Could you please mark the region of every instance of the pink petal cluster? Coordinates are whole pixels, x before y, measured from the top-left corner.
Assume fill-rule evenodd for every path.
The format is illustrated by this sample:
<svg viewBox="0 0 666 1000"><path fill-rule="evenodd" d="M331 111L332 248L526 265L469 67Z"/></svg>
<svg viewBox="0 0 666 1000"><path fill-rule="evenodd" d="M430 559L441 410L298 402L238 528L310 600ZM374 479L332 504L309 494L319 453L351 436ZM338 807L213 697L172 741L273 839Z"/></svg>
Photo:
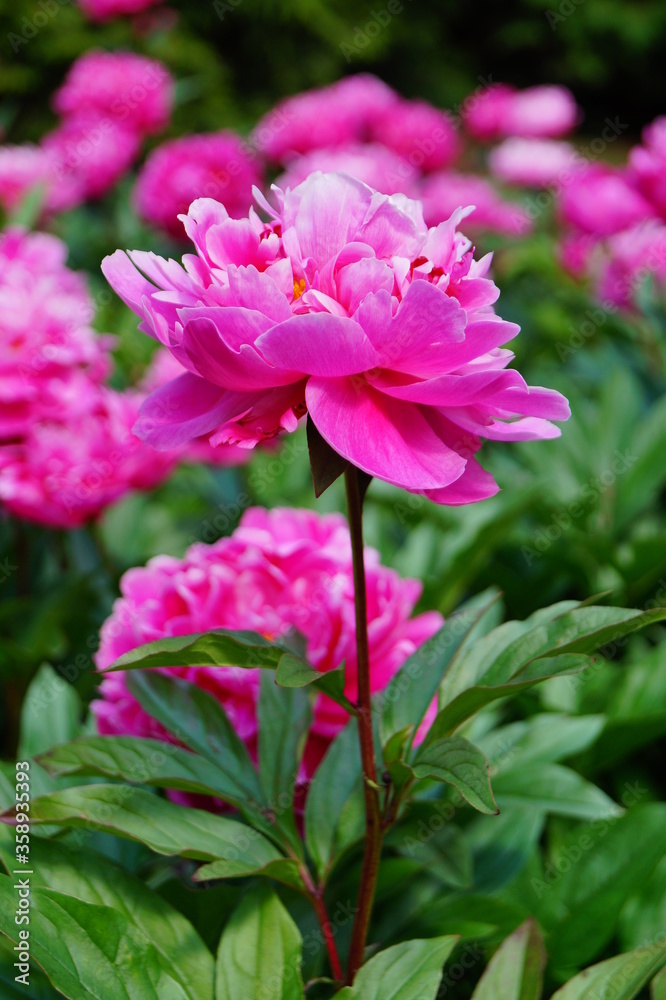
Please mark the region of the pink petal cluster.
<svg viewBox="0 0 666 1000"><path fill-rule="evenodd" d="M657 293L662 296L666 290L666 225L654 220L610 236L597 256L595 281L597 297L602 301L613 303L625 310L631 310L637 306L636 299L648 281L652 282Z"/></svg>
<svg viewBox="0 0 666 1000"><path fill-rule="evenodd" d="M507 183L521 186L546 187L568 177L580 159L573 146L566 142L547 139L535 139L515 137L507 139L490 151L488 159L490 171L494 176Z"/></svg>
<svg viewBox="0 0 666 1000"><path fill-rule="evenodd" d="M279 163L287 162L295 156L315 150L344 146L371 139L371 124L387 109L391 108L399 99L397 94L379 79L369 74L359 74L341 80L324 88L304 92L283 101L260 120L253 133L254 144L270 160Z"/></svg>
<svg viewBox="0 0 666 1000"><path fill-rule="evenodd" d="M503 199L488 180L480 176L443 171L434 174L424 179L420 187L419 194L426 223L431 226L437 225L448 219L460 205L470 205L474 208L467 217L465 225L470 232L489 232L515 236L527 233L532 228L532 222L522 205Z"/></svg>
<svg viewBox="0 0 666 1000"><path fill-rule="evenodd" d="M119 656L141 644L164 637L222 628L252 630L276 639L295 629L306 638L308 662L322 672L346 663L346 695L356 698L356 649L351 548L346 521L337 514L321 516L304 510L254 508L246 511L236 532L212 545L196 544L180 559L163 556L152 559L145 568L130 569L121 579L121 596L101 630L101 643L95 661L102 672ZM420 581L401 578L395 571L381 565L377 551L366 549L365 560L367 579L371 684L373 693L383 689L406 658L444 623L437 611L411 617L421 591ZM162 671L195 683L211 693L224 707L234 727L256 758L259 671L236 668L182 667ZM99 731L105 735L130 734L170 739L164 729L146 714L127 689L123 672L105 674L92 707ZM328 745L349 719L343 709L325 695L317 696L313 721L305 752L303 778L311 777Z"/></svg>
<svg viewBox="0 0 666 1000"><path fill-rule="evenodd" d="M659 117L643 130L643 144L632 149L629 156L628 174L636 187L652 206L657 215L666 221L666 117Z"/></svg>
<svg viewBox="0 0 666 1000"><path fill-rule="evenodd" d="M39 146L25 145L0 147L0 206L6 210L13 210L31 189L41 185L44 189L44 209L48 213L67 211L84 201L102 196L127 172L137 158L143 139L168 125L173 99L173 80L165 66L158 62L129 52L107 52L94 50L86 53L72 65L65 81L53 98L54 109L62 116L59 124L43 138Z"/></svg>
<svg viewBox="0 0 666 1000"><path fill-rule="evenodd" d="M303 155L292 161L285 172L277 180L277 185L283 190L296 187L315 171L344 173L352 176L383 194L410 193L416 189L419 172L408 160L384 146L376 143L350 145L338 148L317 150Z"/></svg>
<svg viewBox="0 0 666 1000"><path fill-rule="evenodd" d="M562 219L570 226L581 231L600 237L608 236L635 225L651 217L654 213L650 204L632 185L624 170L601 164L592 164L577 171L569 183L562 188L559 201L559 209Z"/></svg>
<svg viewBox="0 0 666 1000"><path fill-rule="evenodd" d="M126 125L140 137L148 136L163 130L169 122L173 100L173 79L163 63L129 52L110 52L93 50L87 52L73 64L64 82L52 99L54 110L64 118L92 117L101 120L108 118Z"/></svg>
<svg viewBox="0 0 666 1000"><path fill-rule="evenodd" d="M147 389L116 391L104 384L111 368L112 337L98 335L91 327L95 309L82 277L66 267L66 246L54 236L14 229L0 235L0 504L17 516L50 526L75 527L94 517L130 489L151 489L165 478L179 461L190 461L235 464L245 461L248 453L232 447L213 449L205 442L195 442L174 450L158 452L131 433ZM167 371L156 364L147 375L153 387L172 377L177 363L166 351Z"/></svg>
<svg viewBox="0 0 666 1000"><path fill-rule="evenodd" d="M461 152L461 143L451 116L424 101L398 99L375 117L370 126L370 136L373 141L380 143L402 156L413 166L425 172L442 169L449 166L458 158Z"/></svg>
<svg viewBox="0 0 666 1000"><path fill-rule="evenodd" d="M134 191L134 199L137 210L142 217L177 238L184 238L184 232L177 216L186 212L193 201L201 197L208 197L223 201L231 217L236 218L246 215L252 202L252 187L261 183L261 173L257 160L241 138L232 132L223 131L217 133L187 136L165 142L150 154L140 172Z"/></svg>
<svg viewBox="0 0 666 1000"><path fill-rule="evenodd" d="M78 4L83 11L91 20L101 22L109 20L119 16L136 14L156 5L161 0L77 0Z"/></svg>
<svg viewBox="0 0 666 1000"><path fill-rule="evenodd" d="M178 264L144 252L117 252L103 262L103 271L118 294L142 319L141 328L167 347L186 371L152 395L142 407L137 433L156 447L174 447L206 433L212 444L229 443L250 447L296 425L306 411L324 439L337 453L368 474L445 504L471 503L496 493L498 486L473 458L483 439L518 440L558 436L552 421L568 419L567 400L554 391L528 387L518 372L506 369L513 355L501 347L518 333L518 327L501 319L492 309L499 292L488 276L490 257L475 261L470 243L457 229L464 212L428 230L419 204L401 195L385 196L346 175L315 173L292 191L273 190L279 211L262 202L272 221L265 223L252 211L246 220L233 220L222 205L206 198L196 201L182 221L197 251Z"/></svg>
<svg viewBox="0 0 666 1000"><path fill-rule="evenodd" d="M512 136L531 137L558 137L571 131L578 121L579 113L574 97L568 89L553 85L535 86L521 91L506 84L494 84L477 94L464 115L464 123L468 132L477 139L485 141Z"/></svg>

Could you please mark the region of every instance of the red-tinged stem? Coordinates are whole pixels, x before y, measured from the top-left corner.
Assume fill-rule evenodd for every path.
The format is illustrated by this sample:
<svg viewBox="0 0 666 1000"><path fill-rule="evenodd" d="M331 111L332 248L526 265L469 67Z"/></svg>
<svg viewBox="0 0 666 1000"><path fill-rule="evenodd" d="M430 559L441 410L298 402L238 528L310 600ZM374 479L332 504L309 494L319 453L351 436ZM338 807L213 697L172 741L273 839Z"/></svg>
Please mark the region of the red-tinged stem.
<svg viewBox="0 0 666 1000"><path fill-rule="evenodd" d="M344 974L338 953L332 928L327 912L323 896L323 887L316 887L305 864L300 864L300 870L308 897L312 903L322 932L333 976L337 982L343 982Z"/></svg>
<svg viewBox="0 0 666 1000"><path fill-rule="evenodd" d="M363 497L359 470L349 465L345 473L348 514L352 547L355 605L358 692L357 697L358 723L365 803L366 825L363 861L357 906L348 960L347 983L351 983L362 963L376 887L382 844L383 832L373 737L367 625L367 608L362 521Z"/></svg>

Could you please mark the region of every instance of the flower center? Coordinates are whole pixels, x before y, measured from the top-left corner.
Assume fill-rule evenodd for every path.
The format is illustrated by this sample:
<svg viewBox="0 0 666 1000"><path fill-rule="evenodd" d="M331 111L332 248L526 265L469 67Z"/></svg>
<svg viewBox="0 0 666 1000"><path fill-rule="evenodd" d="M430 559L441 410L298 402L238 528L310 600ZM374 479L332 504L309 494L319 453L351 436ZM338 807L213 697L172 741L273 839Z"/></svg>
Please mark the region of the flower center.
<svg viewBox="0 0 666 1000"><path fill-rule="evenodd" d="M304 292L305 288L305 278L294 280L293 287L293 291L294 301L298 300Z"/></svg>

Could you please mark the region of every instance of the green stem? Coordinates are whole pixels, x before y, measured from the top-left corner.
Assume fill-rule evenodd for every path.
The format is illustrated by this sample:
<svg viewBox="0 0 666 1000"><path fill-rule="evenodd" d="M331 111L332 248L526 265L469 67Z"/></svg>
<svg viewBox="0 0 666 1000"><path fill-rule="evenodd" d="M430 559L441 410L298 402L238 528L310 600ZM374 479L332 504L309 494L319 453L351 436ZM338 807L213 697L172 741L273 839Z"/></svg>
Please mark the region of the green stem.
<svg viewBox="0 0 666 1000"><path fill-rule="evenodd" d="M358 899L348 960L347 983L352 982L356 972L362 963L376 887L382 844L383 832L374 748L371 701L370 670L367 625L367 608L362 521L363 498L359 470L349 465L345 473L348 514L352 547L355 605L357 660L357 716L363 776L366 822L364 853Z"/></svg>

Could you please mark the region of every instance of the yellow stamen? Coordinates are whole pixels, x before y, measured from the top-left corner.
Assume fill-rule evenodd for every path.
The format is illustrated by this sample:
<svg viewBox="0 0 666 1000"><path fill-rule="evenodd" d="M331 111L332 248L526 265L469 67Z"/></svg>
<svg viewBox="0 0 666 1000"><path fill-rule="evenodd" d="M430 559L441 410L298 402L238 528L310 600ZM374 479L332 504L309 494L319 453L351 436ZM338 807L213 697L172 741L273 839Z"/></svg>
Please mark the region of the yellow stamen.
<svg viewBox="0 0 666 1000"><path fill-rule="evenodd" d="M300 278L302 279L294 280L293 287L294 301L298 300L304 292L305 288L305 278Z"/></svg>

